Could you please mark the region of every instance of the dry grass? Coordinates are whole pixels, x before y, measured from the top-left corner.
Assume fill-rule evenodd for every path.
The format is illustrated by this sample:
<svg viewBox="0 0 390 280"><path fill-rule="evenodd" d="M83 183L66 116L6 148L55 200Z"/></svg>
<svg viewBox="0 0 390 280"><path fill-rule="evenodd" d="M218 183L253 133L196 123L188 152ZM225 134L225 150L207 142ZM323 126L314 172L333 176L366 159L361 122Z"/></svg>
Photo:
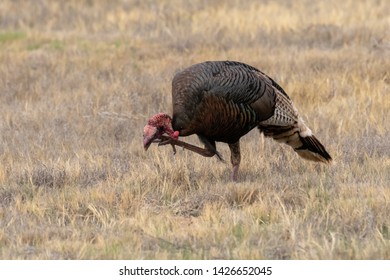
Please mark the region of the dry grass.
<svg viewBox="0 0 390 280"><path fill-rule="evenodd" d="M18 1L4 0L0 5L0 259L271 259L390 259L390 35L389 6L386 1L211 1L111 1ZM275 78L291 96L310 126L335 158L335 164L329 167L319 166L303 161L289 148L262 137L254 130L242 140L243 158L239 184L229 182L230 165L179 150L174 158L169 147L152 146L146 154L142 146L142 128L147 118L155 112L171 110L170 81L176 71L197 62L226 59L243 61L259 68ZM217 146L228 160L229 154L225 144ZM189 137L188 141L197 143L196 137Z"/></svg>

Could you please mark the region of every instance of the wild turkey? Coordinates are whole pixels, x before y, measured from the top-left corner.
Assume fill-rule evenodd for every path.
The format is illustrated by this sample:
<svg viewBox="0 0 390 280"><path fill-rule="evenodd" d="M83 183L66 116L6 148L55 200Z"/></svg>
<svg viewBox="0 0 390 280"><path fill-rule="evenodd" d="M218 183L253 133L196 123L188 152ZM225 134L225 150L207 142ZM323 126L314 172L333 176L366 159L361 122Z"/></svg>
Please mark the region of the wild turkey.
<svg viewBox="0 0 390 280"><path fill-rule="evenodd" d="M172 82L172 91L173 113L172 119L167 113L160 113L150 118L144 129L144 147L146 151L152 142L157 142L161 145L171 144L173 148L177 145L209 158L215 155L222 159L216 148L216 142L223 142L228 144L231 152L231 162L233 166L231 180L236 180L241 157L239 141L241 137L256 127L267 136L271 137L277 141L288 144L303 158L314 161L328 163L333 159L303 121L293 103L287 94L275 81L259 70L249 65L243 63L230 61L208 61L191 66L175 75ZM178 136L188 136L196 133L206 148L201 148L178 140Z"/></svg>

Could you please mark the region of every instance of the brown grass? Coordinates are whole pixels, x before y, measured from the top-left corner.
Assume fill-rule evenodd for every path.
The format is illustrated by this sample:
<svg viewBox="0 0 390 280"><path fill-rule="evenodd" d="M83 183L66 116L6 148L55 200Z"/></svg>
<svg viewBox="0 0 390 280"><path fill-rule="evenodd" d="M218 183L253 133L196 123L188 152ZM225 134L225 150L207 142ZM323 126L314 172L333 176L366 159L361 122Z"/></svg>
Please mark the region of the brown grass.
<svg viewBox="0 0 390 280"><path fill-rule="evenodd" d="M386 1L211 1L102 1L5 1L0 4L0 259L375 259L390 259L390 250L390 37L389 6ZM175 157L170 148L153 146L145 153L142 146L142 128L150 114L171 109L170 82L175 72L197 62L226 59L243 61L259 68L275 79L290 95L309 125L335 159L335 164L325 167L303 161L289 148L264 138L255 130L242 139L243 158L238 183L229 182L230 165L213 159L205 159L180 149ZM218 148L226 159L230 157L226 145L219 143ZM196 137L188 137L189 142L198 143Z"/></svg>

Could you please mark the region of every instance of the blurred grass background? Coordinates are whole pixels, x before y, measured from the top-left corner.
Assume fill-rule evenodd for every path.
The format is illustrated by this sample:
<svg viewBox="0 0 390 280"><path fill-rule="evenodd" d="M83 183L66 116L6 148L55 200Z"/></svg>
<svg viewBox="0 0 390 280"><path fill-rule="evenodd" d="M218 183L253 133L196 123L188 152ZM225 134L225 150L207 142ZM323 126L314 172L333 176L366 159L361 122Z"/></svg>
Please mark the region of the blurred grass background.
<svg viewBox="0 0 390 280"><path fill-rule="evenodd" d="M389 216L390 212L390 92L390 5L385 1L251 1L247 0L225 1L19 1L3 0L0 7L0 259L331 259L388 259L390 250ZM291 97L311 128L335 158L335 164L329 167L320 166L300 160L291 149L264 138L254 131L242 140L243 157L238 184L229 182L230 166L213 159L205 159L181 150L174 157L169 147L151 147L146 154L142 147L142 129L148 117L157 112L171 110L171 80L176 71L205 60L238 60L255 66L274 78ZM218 148L226 159L230 157L226 145L219 144ZM188 141L198 144L196 137L187 137Z"/></svg>

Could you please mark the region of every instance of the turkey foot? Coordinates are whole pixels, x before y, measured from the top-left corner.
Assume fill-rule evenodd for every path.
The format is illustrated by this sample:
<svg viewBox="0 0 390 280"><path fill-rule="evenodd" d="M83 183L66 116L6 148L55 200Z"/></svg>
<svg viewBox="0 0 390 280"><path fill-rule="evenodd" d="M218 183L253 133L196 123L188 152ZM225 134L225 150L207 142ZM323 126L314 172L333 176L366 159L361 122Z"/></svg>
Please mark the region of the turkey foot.
<svg viewBox="0 0 390 280"><path fill-rule="evenodd" d="M176 150L175 143L171 143L173 142L169 140L179 141L175 139L170 137L165 136L161 136L161 138L159 140L157 139L154 141L158 142L158 146L162 146L164 145L171 144L173 150L173 154L176 155Z"/></svg>

